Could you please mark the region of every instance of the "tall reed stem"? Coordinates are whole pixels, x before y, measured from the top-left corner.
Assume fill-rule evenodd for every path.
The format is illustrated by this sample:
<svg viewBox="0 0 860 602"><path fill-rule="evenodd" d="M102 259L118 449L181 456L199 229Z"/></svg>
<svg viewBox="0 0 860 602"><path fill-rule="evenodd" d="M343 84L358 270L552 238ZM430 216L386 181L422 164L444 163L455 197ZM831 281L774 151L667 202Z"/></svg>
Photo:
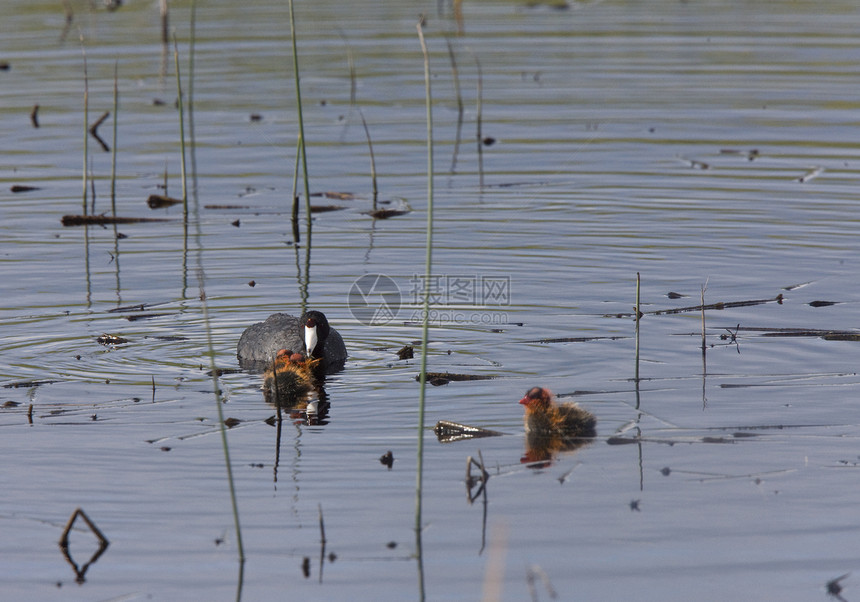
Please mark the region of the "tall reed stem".
<svg viewBox="0 0 860 602"><path fill-rule="evenodd" d="M425 596L423 566L421 546L422 520L423 455L424 443L424 422L429 334L429 304L431 287L432 255L434 174L432 104L429 59L422 28L421 21L416 25L423 55L424 67L427 136L427 232L425 256L425 274L423 296L422 353L420 367L420 379L416 481L416 515L415 524L419 574L419 590L420 600L424 600Z"/></svg>
<svg viewBox="0 0 860 602"><path fill-rule="evenodd" d="M83 167L82 182L83 194L82 203L83 207L82 214L87 216L88 182L88 139L89 135L88 112L88 81L87 60L83 36L81 33L80 38L83 61L84 89L84 122Z"/></svg>
<svg viewBox="0 0 860 602"><path fill-rule="evenodd" d="M635 317L635 380L639 382L639 370L640 348L640 318L641 314L640 309L640 283L641 281L639 272L637 272L636 279L636 294Z"/></svg>
<svg viewBox="0 0 860 602"><path fill-rule="evenodd" d="M118 116L118 61L115 62L114 77L113 102L113 124L111 158L111 199L112 215L116 216L116 168L117 146Z"/></svg>
<svg viewBox="0 0 860 602"><path fill-rule="evenodd" d="M296 98L300 143L300 148L302 161L307 225L306 230L306 254L309 258L311 246L311 211L306 146L306 138L304 129L299 66L298 61L296 33L293 1L290 0L289 3L293 66L296 92Z"/></svg>
<svg viewBox="0 0 860 602"><path fill-rule="evenodd" d="M178 55L178 46L175 34L174 36L174 61L176 76L179 118L181 160L180 162L181 172L182 195L184 216L187 221L188 213L187 179L186 176L186 155L184 129L184 112L180 70Z"/></svg>

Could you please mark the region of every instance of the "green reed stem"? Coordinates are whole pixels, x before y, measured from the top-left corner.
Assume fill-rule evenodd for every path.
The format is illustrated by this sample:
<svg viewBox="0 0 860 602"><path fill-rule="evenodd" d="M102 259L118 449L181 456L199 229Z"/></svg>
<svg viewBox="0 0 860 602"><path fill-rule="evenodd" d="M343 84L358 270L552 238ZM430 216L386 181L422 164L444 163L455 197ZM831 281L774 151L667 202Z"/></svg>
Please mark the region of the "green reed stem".
<svg viewBox="0 0 860 602"><path fill-rule="evenodd" d="M227 436L227 430L224 420L223 403L219 381L219 371L216 365L216 356L205 288L205 275L202 263L202 250L200 246L201 234L201 223L199 215L195 215L194 223L196 227L198 244L197 272L204 326L207 339L207 353L209 362L225 464L236 536L239 565L239 574L236 599L240 601L244 574L245 556L241 528L237 497ZM178 104L180 119L180 134L182 185L186 228L188 223L188 206L185 159L185 141L181 81L178 57L178 46L174 34L174 58L177 82ZM195 141L193 125L193 82L194 48L195 42L194 25L196 17L196 1L192 0L191 11L191 37L189 53L189 119L193 176L196 183ZM199 210L197 199L197 187L195 183L193 191L195 212Z"/></svg>
<svg viewBox="0 0 860 602"><path fill-rule="evenodd" d="M115 61L113 99L113 125L112 138L111 161L111 199L112 215L116 216L116 169L117 147L118 119L118 61Z"/></svg>
<svg viewBox="0 0 860 602"><path fill-rule="evenodd" d="M80 33L80 38L83 61L84 89L84 121L83 162L82 186L83 190L82 206L83 206L82 214L87 216L88 184L88 139L89 135L88 114L88 81L87 60L83 37Z"/></svg>
<svg viewBox="0 0 860 602"><path fill-rule="evenodd" d="M376 167L372 141L366 121L362 111L361 111L360 106L358 109L366 136L369 152L372 183L373 207L374 212L377 208L378 192Z"/></svg>
<svg viewBox="0 0 860 602"><path fill-rule="evenodd" d="M301 137L298 137L297 141L293 176L292 195L291 193L292 203L292 212L291 219L294 241L297 249L300 240L300 234L298 222L299 208L299 198L297 194L297 187L301 148Z"/></svg>
<svg viewBox="0 0 860 602"><path fill-rule="evenodd" d="M433 179L434 173L433 150L432 98L429 59L421 22L416 25L423 55L424 68L427 136L427 229L425 268L423 299L422 350L420 369L420 379L416 481L416 515L415 524L419 574L419 594L422 601L425 597L423 567L421 553L423 464L425 399L426 393L427 361L429 338L429 317L430 289L432 266L433 200Z"/></svg>
<svg viewBox="0 0 860 602"><path fill-rule="evenodd" d="M311 246L311 211L306 148L306 138L304 130L302 102L301 97L300 75L298 61L296 33L293 1L289 0L290 24L294 77L296 92L296 99L300 141L300 146L302 162L305 199L305 207L307 223L306 234L306 253L309 257Z"/></svg>
<svg viewBox="0 0 860 602"><path fill-rule="evenodd" d="M188 100L187 107L189 126L190 158L191 162L192 187L196 195L197 185L196 146L194 115L194 73L196 41L196 0L192 0L190 8L189 56L188 89Z"/></svg>
<svg viewBox="0 0 860 602"><path fill-rule="evenodd" d="M636 280L636 294L635 317L635 381L639 381L640 337L640 273L637 271Z"/></svg>
<svg viewBox="0 0 860 602"><path fill-rule="evenodd" d="M180 71L178 55L178 46L175 34L174 35L174 62L175 68L177 89L179 118L180 140L180 149L181 155L180 159L183 209L184 217L187 221L188 213L187 180L186 177L186 156L184 126L184 113Z"/></svg>

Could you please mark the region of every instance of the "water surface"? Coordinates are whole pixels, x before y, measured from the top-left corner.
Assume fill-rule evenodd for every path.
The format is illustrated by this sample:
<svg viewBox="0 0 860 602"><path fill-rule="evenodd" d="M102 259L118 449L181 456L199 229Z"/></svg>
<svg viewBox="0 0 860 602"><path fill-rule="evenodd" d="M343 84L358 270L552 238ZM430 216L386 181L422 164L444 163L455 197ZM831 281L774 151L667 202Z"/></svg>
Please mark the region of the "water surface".
<svg viewBox="0 0 860 602"><path fill-rule="evenodd" d="M130 1L114 13L73 2L75 21L63 37L64 14L52 1L9 7L0 26L0 129L6 142L0 161L3 304L0 374L3 384L0 415L5 455L0 552L8 569L2 590L9 599L100 599L281 598L399 600L419 597L414 524L418 360L397 360L396 349L421 337L413 320L423 271L427 197L423 66L414 23L424 12L433 76L435 164L434 309L429 369L496 377L428 388L426 424L445 419L501 430L510 436L445 444L425 435L423 563L428 599L528 599L530 575L538 598L593 599L667 600L695 590L697 598L806 600L824 596L826 582L858 568L856 541L857 341L770 335L782 328L854 331L858 321L856 206L859 10L850 2L760 5L726 2L582 2L561 10L504 2L465 3L462 36L433 3L314 3L297 9L311 191L353 192L355 199L312 199L344 208L314 215L308 304L325 312L347 341L351 361L325 384L332 404L328 425L270 427L257 375L235 372L219 378L226 416L243 421L228 432L247 560L240 589L234 531L208 359L203 289L217 366L236 369L235 345L243 328L275 311L300 312L305 246L295 247L288 217L297 130L287 10L283 3L198 5L193 89L197 194L185 229L181 207L151 211L144 202L153 193L181 194L173 50L162 48L156 6ZM83 69L80 35L87 55L90 124L112 105L113 71L119 70L117 214L168 218L168 222L65 229L59 219L82 211ZM542 468L526 467L519 397L537 383L579 402L599 417L595 443ZM79 584L56 544L74 508L82 507L112 543ZM398 285L402 304L392 322L368 327L350 313L349 288L364 274L385 274ZM706 303L784 299L707 313L707 357L702 361L699 312L644 316L637 383L632 319L637 271L645 312L698 305L704 285ZM110 213L110 157L90 138L88 163L95 178L95 213ZM466 502L465 464L480 451L490 472L486 506ZM369 156L359 106L372 135L382 203L411 213L373 221ZM184 78L188 75L189 4L171 7ZM89 532L73 532L71 555L82 565L96 547ZM458 146L458 104L445 34L455 56L464 110ZM479 80L482 93L483 187L475 139ZM320 568L319 508L323 508L328 557ZM508 283L505 294L483 295L480 283ZM101 345L96 339L106 333L128 339L124 345ZM377 459L389 449L396 459L390 472ZM636 443L610 446L617 430ZM13 185L37 186L37 192L11 193ZM98 131L110 142L111 116ZM27 117L38 102L40 128ZM146 310L112 312L143 303Z"/></svg>

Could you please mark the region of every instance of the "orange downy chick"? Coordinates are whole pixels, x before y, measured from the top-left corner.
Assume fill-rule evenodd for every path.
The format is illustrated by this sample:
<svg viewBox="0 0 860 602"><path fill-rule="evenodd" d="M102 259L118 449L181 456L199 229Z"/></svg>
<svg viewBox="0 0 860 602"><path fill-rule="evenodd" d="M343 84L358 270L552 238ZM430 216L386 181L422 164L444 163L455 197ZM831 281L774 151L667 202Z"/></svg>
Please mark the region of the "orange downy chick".
<svg viewBox="0 0 860 602"><path fill-rule="evenodd" d="M553 395L548 389L541 387L532 387L518 403L525 406L524 424L526 432L530 435L545 437L577 438L590 438L596 435L596 420L595 416L575 403L556 403Z"/></svg>
<svg viewBox="0 0 860 602"><path fill-rule="evenodd" d="M301 401L314 389L315 382L313 370L321 360L307 359L299 353L294 353L289 350L281 349L270 367L265 371L264 376L263 390L265 399L270 403L285 406L292 406Z"/></svg>

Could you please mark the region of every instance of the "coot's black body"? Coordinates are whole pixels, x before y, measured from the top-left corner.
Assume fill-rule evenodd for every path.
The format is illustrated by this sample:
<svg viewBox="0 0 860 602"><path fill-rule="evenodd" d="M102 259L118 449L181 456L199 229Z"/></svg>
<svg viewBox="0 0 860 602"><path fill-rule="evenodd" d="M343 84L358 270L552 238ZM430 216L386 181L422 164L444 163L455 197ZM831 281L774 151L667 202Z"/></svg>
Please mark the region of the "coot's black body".
<svg viewBox="0 0 860 602"><path fill-rule="evenodd" d="M261 371L271 364L280 349L285 349L294 352L306 352L310 357L321 359L324 370L328 373L336 372L342 368L347 358L347 352L341 335L329 325L325 315L317 311L309 311L300 319L285 313L272 314L265 321L254 324L246 329L241 336L237 348L237 354L241 368ZM310 350L305 347L308 342L314 347Z"/></svg>

